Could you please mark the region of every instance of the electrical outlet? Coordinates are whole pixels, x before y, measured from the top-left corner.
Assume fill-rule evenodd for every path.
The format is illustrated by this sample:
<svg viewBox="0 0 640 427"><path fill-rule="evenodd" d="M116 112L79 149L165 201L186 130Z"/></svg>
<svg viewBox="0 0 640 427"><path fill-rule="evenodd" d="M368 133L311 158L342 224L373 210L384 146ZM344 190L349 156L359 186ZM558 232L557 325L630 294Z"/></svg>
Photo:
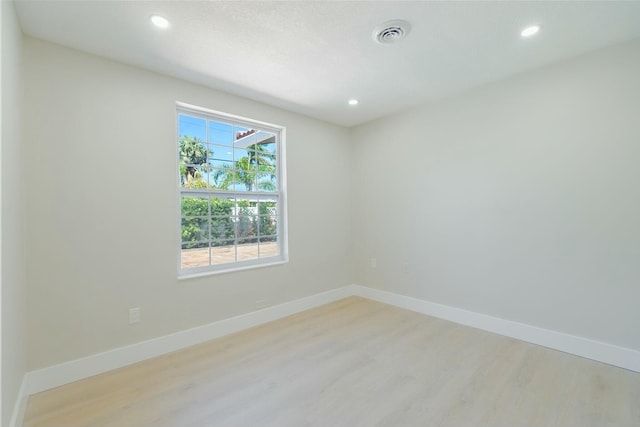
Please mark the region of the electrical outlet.
<svg viewBox="0 0 640 427"><path fill-rule="evenodd" d="M404 262L402 265L402 272L405 273L409 273L410 267L409 263L408 262Z"/></svg>
<svg viewBox="0 0 640 427"><path fill-rule="evenodd" d="M377 269L377 259L375 258L371 258L370 260L370 264L371 268L375 269L376 267Z"/></svg>
<svg viewBox="0 0 640 427"><path fill-rule="evenodd" d="M138 323L141 321L141 312L140 307L134 307L129 309L129 324L133 324Z"/></svg>

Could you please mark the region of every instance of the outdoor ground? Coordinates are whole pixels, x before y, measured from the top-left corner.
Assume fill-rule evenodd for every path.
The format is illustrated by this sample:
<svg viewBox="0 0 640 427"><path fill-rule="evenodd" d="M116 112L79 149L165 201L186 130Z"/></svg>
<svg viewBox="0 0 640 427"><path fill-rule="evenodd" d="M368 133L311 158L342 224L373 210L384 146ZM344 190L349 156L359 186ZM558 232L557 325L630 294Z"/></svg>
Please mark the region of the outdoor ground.
<svg viewBox="0 0 640 427"><path fill-rule="evenodd" d="M269 257L277 255L277 242L264 242L266 243L241 245L235 246L223 246L211 248L211 264L214 265L238 261L261 258ZM209 248L203 248L201 249L190 249L182 251L182 268L189 268L209 265Z"/></svg>

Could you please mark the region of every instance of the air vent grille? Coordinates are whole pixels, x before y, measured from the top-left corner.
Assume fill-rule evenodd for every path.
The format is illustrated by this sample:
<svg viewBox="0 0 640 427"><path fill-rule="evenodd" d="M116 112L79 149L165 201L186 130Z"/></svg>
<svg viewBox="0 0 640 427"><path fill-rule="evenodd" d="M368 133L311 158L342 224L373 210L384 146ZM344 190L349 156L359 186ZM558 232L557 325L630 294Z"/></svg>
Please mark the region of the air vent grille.
<svg viewBox="0 0 640 427"><path fill-rule="evenodd" d="M408 22L400 20L396 20L392 21L389 21L382 24L375 29L373 33L373 37L375 41L381 44L392 44L404 38L410 32L410 25Z"/></svg>

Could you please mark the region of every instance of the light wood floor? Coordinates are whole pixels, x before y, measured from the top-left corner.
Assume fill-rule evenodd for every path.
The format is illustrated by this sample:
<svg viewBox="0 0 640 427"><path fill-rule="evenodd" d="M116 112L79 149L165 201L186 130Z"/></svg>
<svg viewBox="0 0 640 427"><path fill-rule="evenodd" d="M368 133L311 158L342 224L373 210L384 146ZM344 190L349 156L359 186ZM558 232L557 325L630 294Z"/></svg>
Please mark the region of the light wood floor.
<svg viewBox="0 0 640 427"><path fill-rule="evenodd" d="M640 374L356 297L353 297L233 335L32 396L29 400L25 422L25 427L138 427L271 426L276 427L391 426L508 427L529 426L598 427L613 426L640 427Z"/></svg>

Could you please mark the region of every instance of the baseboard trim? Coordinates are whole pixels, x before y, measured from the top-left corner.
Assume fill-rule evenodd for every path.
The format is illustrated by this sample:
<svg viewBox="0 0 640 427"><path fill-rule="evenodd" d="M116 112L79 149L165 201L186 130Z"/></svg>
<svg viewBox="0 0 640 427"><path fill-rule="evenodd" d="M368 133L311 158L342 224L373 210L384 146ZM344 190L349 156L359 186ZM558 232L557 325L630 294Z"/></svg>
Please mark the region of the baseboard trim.
<svg viewBox="0 0 640 427"><path fill-rule="evenodd" d="M9 427L22 427L28 399L29 394L27 392L27 380L25 375L21 384L16 400L13 410L12 416L9 423Z"/></svg>
<svg viewBox="0 0 640 427"><path fill-rule="evenodd" d="M634 350L508 320L359 285L350 285L325 292L194 328L48 367L26 373L13 414L11 427L19 427L23 423L17 423L25 412L27 396L46 390L142 361L266 323L351 296L358 296L472 327L484 330L634 371L640 373L640 352Z"/></svg>
<svg viewBox="0 0 640 427"><path fill-rule="evenodd" d="M354 295L353 286L346 286L318 294L219 321L209 324L100 353L41 369L28 372L25 377L26 389L26 396L129 365L237 332Z"/></svg>
<svg viewBox="0 0 640 427"><path fill-rule="evenodd" d="M533 326L462 309L435 303L424 300L358 285L353 285L352 289L355 295L453 322L499 334L564 352L605 363L640 373L640 352L630 349L577 336Z"/></svg>

